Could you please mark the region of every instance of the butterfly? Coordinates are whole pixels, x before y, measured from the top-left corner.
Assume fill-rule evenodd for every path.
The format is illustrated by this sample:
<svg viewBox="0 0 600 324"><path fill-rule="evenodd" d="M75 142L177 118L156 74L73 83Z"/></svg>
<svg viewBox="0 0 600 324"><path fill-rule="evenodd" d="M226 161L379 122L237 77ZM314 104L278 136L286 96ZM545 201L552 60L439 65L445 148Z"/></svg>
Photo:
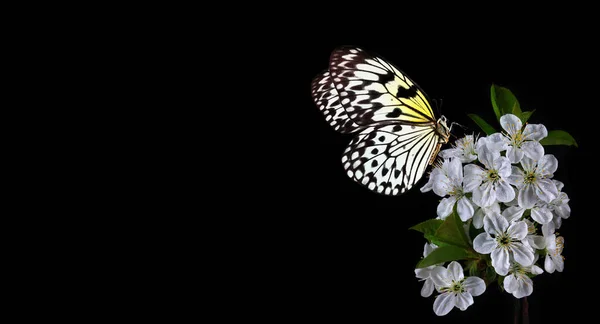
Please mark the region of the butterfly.
<svg viewBox="0 0 600 324"><path fill-rule="evenodd" d="M421 179L429 165L433 164L442 145L448 143L451 132L452 124L448 128L445 116L437 118L425 92L403 72L381 57L356 47L343 46L335 49L331 54L328 69L318 75L313 79L311 91L314 102L323 114L327 122L338 132L355 135L343 153L342 164L348 176L356 182L377 193L394 196L404 193L409 190Z"/></svg>

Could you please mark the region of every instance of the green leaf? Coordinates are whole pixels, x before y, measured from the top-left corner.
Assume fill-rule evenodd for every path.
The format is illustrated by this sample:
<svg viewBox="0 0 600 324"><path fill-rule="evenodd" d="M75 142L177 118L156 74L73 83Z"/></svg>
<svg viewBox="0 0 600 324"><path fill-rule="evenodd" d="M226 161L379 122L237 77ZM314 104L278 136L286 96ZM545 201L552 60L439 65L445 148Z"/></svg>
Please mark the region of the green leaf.
<svg viewBox="0 0 600 324"><path fill-rule="evenodd" d="M509 89L495 85L492 85L491 90L491 96L492 104L498 120L499 121L501 116L507 114L513 114L520 117L521 112L520 105L517 99Z"/></svg>
<svg viewBox="0 0 600 324"><path fill-rule="evenodd" d="M535 109L532 111L525 111L521 113L519 117L524 125L535 111Z"/></svg>
<svg viewBox="0 0 600 324"><path fill-rule="evenodd" d="M575 140L568 132L560 130L554 130L548 132L548 136L539 142L543 145L573 145L578 148L578 146Z"/></svg>
<svg viewBox="0 0 600 324"><path fill-rule="evenodd" d="M445 246L439 247L431 252L428 256L419 262L416 267L421 268L441 263L458 260L463 260L469 258L470 256L469 252L465 248L449 245Z"/></svg>
<svg viewBox="0 0 600 324"><path fill-rule="evenodd" d="M426 235L434 235L437 230L443 222L442 220L436 219L432 219L428 220L413 226L408 229L410 229L420 232Z"/></svg>
<svg viewBox="0 0 600 324"><path fill-rule="evenodd" d="M493 127L480 117L478 115L474 114L468 114L468 115L484 132L488 135L492 135L490 134L496 133L496 131Z"/></svg>
<svg viewBox="0 0 600 324"><path fill-rule="evenodd" d="M500 117L501 117L502 113L501 109L498 107L494 99L496 96L496 94L495 85L492 85L490 89L490 96L492 100L492 106L498 121L499 121Z"/></svg>
<svg viewBox="0 0 600 324"><path fill-rule="evenodd" d="M455 209L453 213L448 216L440 226L436 232L435 236L439 241L453 245L466 248L471 248L470 243L463 228L463 224L458 215Z"/></svg>
<svg viewBox="0 0 600 324"><path fill-rule="evenodd" d="M432 234L424 234L424 236L429 242L434 244L438 246L438 247L445 246L449 245L450 244L441 241L436 237Z"/></svg>

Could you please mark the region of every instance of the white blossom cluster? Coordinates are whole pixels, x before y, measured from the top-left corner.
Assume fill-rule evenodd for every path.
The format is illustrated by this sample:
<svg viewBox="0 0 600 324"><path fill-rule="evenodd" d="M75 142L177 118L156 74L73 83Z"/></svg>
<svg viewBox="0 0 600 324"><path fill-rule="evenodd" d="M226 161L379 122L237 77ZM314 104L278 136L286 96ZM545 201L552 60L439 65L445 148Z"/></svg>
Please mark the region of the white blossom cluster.
<svg viewBox="0 0 600 324"><path fill-rule="evenodd" d="M499 119L504 132L478 138L470 134L458 140L452 148L439 152L443 161L432 170L428 183L420 190L424 192L431 191L443 198L437 208L437 219L446 219L455 208L465 227L467 236L471 226L480 233L471 239L473 250L483 256L489 256L494 271L503 278L502 283L504 290L518 298L529 296L534 289L531 277L546 272L563 271L564 264L562 254L564 239L555 231L561 227L562 221L570 216L569 197L562 191L563 183L552 178L558 167L558 160L552 155L546 153L539 141L548 135L546 127L540 124L527 124L524 128L518 116L506 114ZM428 297L436 290L441 294L436 297L433 307L436 314L440 316L445 315L455 307L464 310L473 303L473 297L482 294L487 286L480 277L464 277L463 268L458 262L452 261L447 268L439 265L415 269L416 277L425 282L420 295ZM437 247L433 244L425 243L424 258Z"/></svg>

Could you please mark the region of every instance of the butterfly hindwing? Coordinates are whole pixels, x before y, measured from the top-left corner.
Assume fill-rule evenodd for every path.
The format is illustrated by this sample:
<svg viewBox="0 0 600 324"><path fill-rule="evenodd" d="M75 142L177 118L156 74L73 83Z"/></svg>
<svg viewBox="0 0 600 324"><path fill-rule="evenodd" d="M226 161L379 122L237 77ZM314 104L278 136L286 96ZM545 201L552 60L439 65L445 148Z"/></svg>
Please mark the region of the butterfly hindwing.
<svg viewBox="0 0 600 324"><path fill-rule="evenodd" d="M379 57L369 54L361 49L353 47L341 47L333 51L330 59L329 72L335 88L339 95L338 101L345 109L349 117L357 124L362 126L387 121L395 121L419 125L433 125L436 121L433 111L425 93L411 80L403 73L391 64Z"/></svg>
<svg viewBox="0 0 600 324"><path fill-rule="evenodd" d="M349 177L373 191L387 195L399 195L412 188L421 178L438 146L438 136L431 126L393 124L369 127L358 133L348 146L342 157L343 166Z"/></svg>
<svg viewBox="0 0 600 324"><path fill-rule="evenodd" d="M337 92L330 76L329 71L325 71L312 80L312 96L315 103L324 116L326 121L337 131L344 133L350 133L356 131L360 126L353 122L349 117L345 109L341 104L338 92Z"/></svg>

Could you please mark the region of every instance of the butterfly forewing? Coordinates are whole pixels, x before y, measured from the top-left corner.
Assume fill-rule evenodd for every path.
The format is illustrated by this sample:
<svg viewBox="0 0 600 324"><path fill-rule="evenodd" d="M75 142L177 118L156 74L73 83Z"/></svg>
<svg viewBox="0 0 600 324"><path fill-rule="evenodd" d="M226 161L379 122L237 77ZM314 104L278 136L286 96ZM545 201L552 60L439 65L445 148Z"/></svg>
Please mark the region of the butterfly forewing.
<svg viewBox="0 0 600 324"><path fill-rule="evenodd" d="M345 109L349 117L358 125L370 125L375 123L395 121L417 125L434 125L436 121L433 111L425 93L411 80L402 72L382 58L369 54L361 49L352 47L342 47L333 51L330 60L329 73L335 89L339 95L339 102Z"/></svg>
<svg viewBox="0 0 600 324"><path fill-rule="evenodd" d="M399 195L410 189L421 179L438 144L438 137L432 127L428 126L394 124L369 127L358 133L349 145L343 155L342 160L343 166L349 177L373 191L387 195Z"/></svg>
<svg viewBox="0 0 600 324"><path fill-rule="evenodd" d="M324 115L326 121L337 131L344 133L350 133L357 130L359 126L350 119L345 109L341 104L338 92L337 92L330 76L329 71L324 71L312 80L312 96L317 106Z"/></svg>

